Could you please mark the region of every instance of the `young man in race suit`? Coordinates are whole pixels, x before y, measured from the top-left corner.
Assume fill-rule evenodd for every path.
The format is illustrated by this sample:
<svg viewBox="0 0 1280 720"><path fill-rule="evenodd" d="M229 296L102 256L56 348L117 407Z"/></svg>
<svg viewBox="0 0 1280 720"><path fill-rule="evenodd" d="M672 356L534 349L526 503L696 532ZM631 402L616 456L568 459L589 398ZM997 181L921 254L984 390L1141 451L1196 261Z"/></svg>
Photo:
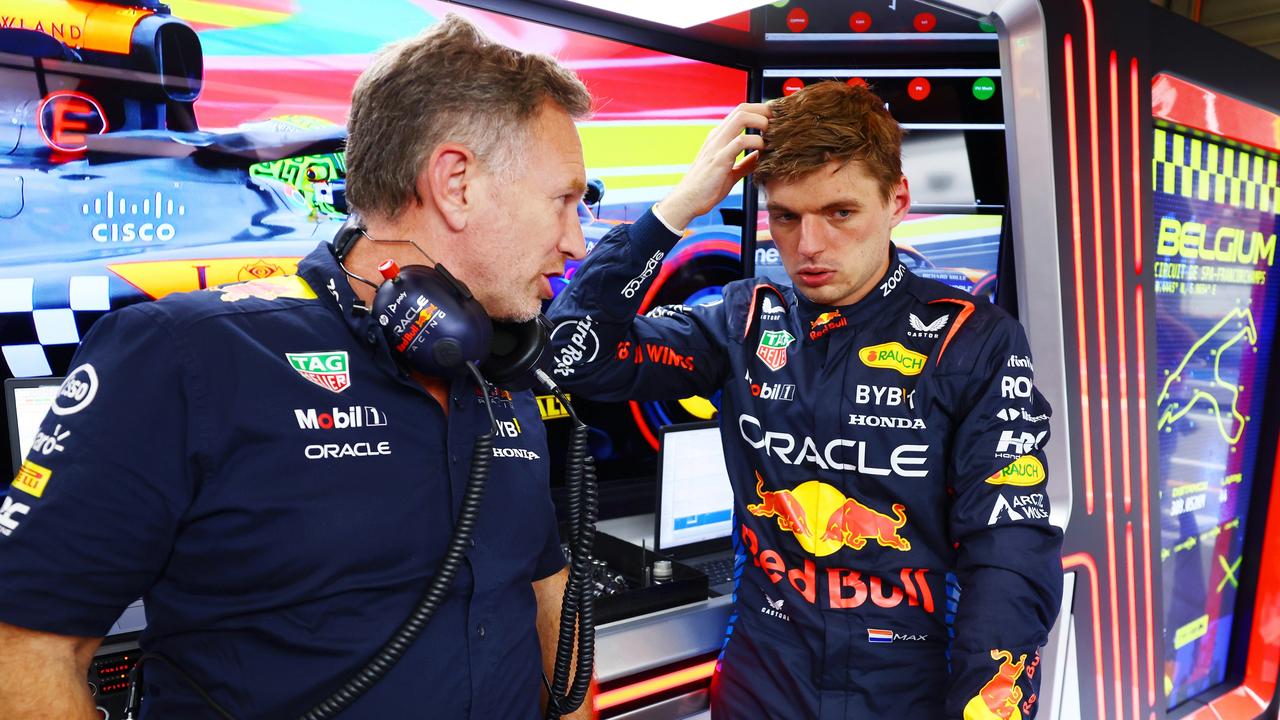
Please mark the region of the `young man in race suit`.
<svg viewBox="0 0 1280 720"><path fill-rule="evenodd" d="M1032 383L1032 362L1023 330L1012 317L980 299L912 274L899 259L889 233L907 214L911 196L900 163L901 131L880 100L866 88L821 83L769 104L742 104L712 132L685 178L647 214L631 225L618 227L594 248L549 313L557 326L552 349L560 382L582 395L598 399L671 399L722 391L719 420L735 498L735 543L739 559L735 609L712 689L712 717L735 719L783 718L1006 719L1034 716L1040 677L1040 650L1058 611L1061 591L1060 532L1049 524L1044 452L1050 408ZM767 199L770 229L793 288L753 278L726 285L722 302L642 317L635 315L661 261L693 218L712 209L740 179L752 170ZM599 344L595 362L584 362L575 342ZM674 353L689 359L675 366L658 361Z"/></svg>
<svg viewBox="0 0 1280 720"><path fill-rule="evenodd" d="M97 719L85 679L94 651L121 611L137 597L145 598L148 625L140 646L169 660L146 663L143 718L218 718L179 670L237 720L296 718L350 679L408 616L440 565L469 477L474 438L491 427L482 393L472 380L423 376L398 363L369 311L373 289L344 273L379 279L378 264L389 258L402 265L427 263L411 241L467 284L493 318L528 321L551 294L548 279L585 251L577 207L585 186L583 158L573 119L587 114L591 98L576 77L547 57L530 55L490 42L470 24L451 16L427 33L386 48L356 82L347 150L349 199L368 225L342 264L326 241L300 263L298 274L179 295L109 313L89 332L41 432L45 438L8 490L0 539L0 718ZM471 545L447 598L398 664L340 715L344 718L541 718L541 667L554 656L565 570L550 497L545 433L531 393L491 392L499 431Z"/></svg>

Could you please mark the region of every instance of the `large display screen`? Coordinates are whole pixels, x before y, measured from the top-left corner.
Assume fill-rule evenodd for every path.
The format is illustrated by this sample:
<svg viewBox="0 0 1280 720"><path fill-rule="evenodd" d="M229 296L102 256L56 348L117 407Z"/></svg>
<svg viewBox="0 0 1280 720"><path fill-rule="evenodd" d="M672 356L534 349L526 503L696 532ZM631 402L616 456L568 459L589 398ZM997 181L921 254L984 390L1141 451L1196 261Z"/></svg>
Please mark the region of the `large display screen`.
<svg viewBox="0 0 1280 720"><path fill-rule="evenodd" d="M1165 686L1170 708L1224 681L1245 545L1245 524L1255 477L1260 421L1276 323L1280 279L1274 271L1280 195L1276 157L1252 148L1158 127L1154 136L1153 197L1156 249L1152 264L1156 337L1155 415L1159 447L1162 576L1165 602Z"/></svg>
<svg viewBox="0 0 1280 720"><path fill-rule="evenodd" d="M588 176L603 181L604 194L579 213L589 246L616 224L634 220L678 181L710 129L747 95L747 73L554 27L433 0L370 0L353 13L319 0L246 2L230 0L118 8L120 2L102 2L104 10L167 27L146 44L95 33L93 2L68 2L61 14L46 15L50 4L0 0L0 11L9 18L0 33L16 33L0 63L0 117L0 175L0 378L63 375L83 333L107 310L177 292L290 273L298 259L334 233L346 214L334 194L346 175L341 144L353 83L379 47L422 31L450 12L469 18L493 39L520 49L550 54L580 75L595 99L592 116L579 124ZM657 429L668 422L709 418L706 402L639 408L581 402L580 413L591 426L601 479L653 477ZM741 220L730 226L719 209L695 222L646 307L712 301L721 285L740 276ZM272 149L299 131L332 131L331 148L301 157ZM554 446L561 444L568 424L564 410L548 397L543 405ZM102 153L94 135L119 138L127 152ZM225 144L256 158L238 162L218 149ZM721 205L741 215L742 195L737 191ZM16 36L34 29L46 34L43 44Z"/></svg>

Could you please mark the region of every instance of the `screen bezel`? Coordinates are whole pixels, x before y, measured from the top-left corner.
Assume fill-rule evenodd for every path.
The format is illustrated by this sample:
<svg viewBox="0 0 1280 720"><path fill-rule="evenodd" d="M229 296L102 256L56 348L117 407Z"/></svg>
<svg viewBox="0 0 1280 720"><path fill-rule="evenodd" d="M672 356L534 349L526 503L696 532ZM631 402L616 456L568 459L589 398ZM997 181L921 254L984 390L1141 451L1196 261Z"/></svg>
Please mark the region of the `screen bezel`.
<svg viewBox="0 0 1280 720"><path fill-rule="evenodd" d="M18 389L51 386L57 387L62 384L63 378L55 376L44 376L33 378L5 378L4 383L4 391L6 418L11 459L11 472L16 474L23 461L24 449L20 447L19 431L17 425L17 414L15 402Z"/></svg>
<svg viewBox="0 0 1280 720"><path fill-rule="evenodd" d="M662 514L661 508L663 481L663 454L666 447L665 439L668 432L680 432L720 428L718 420L705 421L667 425L660 429L660 445L655 472L654 525L654 551L662 554L689 557L723 550L732 543L732 529L728 538L718 538L691 543L670 548L666 548L661 546Z"/></svg>

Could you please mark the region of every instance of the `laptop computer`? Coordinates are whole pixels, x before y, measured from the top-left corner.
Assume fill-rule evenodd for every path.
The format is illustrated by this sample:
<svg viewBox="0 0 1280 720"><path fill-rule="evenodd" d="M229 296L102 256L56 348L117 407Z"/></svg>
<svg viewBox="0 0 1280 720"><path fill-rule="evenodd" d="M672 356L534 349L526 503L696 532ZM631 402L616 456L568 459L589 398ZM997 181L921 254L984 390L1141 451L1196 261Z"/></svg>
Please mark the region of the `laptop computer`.
<svg viewBox="0 0 1280 720"><path fill-rule="evenodd" d="M4 382L4 399L9 436L12 470L10 477L14 476L22 464L49 409L55 399L63 381L63 377L42 377L38 378L7 378ZM111 639L140 632L146 627L145 609L142 600L136 600L122 613L105 637ZM7 490L7 483L0 485L0 495L4 495Z"/></svg>
<svg viewBox="0 0 1280 720"><path fill-rule="evenodd" d="M705 422L669 425L661 429L658 462L654 544L654 551L707 574L711 591L717 595L731 593L733 589L733 492L726 466L718 422Z"/></svg>
<svg viewBox="0 0 1280 720"><path fill-rule="evenodd" d="M41 423L57 395L63 379L59 377L43 377L39 378L7 378L4 382L4 395L11 456L11 477L16 474L32 444Z"/></svg>

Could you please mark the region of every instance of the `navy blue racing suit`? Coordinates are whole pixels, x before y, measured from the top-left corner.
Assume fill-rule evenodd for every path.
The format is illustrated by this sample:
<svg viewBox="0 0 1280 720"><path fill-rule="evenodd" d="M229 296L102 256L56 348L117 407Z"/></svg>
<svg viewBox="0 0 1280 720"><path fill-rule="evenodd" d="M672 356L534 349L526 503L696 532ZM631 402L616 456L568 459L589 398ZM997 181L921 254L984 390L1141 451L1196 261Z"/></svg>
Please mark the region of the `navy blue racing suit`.
<svg viewBox="0 0 1280 720"><path fill-rule="evenodd" d="M595 247L552 308L554 374L570 390L590 398L653 400L722 393L719 417L726 460L735 493L736 590L734 611L711 694L714 718L1029 719L1036 711L1041 646L1059 610L1062 581L1060 530L1050 524L1044 452L1051 408L1033 385L1032 362L1024 332L1013 318L985 301L910 273L892 248L888 270L868 296L851 306L817 306L789 288L753 278L730 283L718 304L636 315L663 258L678 239L649 212L633 225L615 228Z"/></svg>

